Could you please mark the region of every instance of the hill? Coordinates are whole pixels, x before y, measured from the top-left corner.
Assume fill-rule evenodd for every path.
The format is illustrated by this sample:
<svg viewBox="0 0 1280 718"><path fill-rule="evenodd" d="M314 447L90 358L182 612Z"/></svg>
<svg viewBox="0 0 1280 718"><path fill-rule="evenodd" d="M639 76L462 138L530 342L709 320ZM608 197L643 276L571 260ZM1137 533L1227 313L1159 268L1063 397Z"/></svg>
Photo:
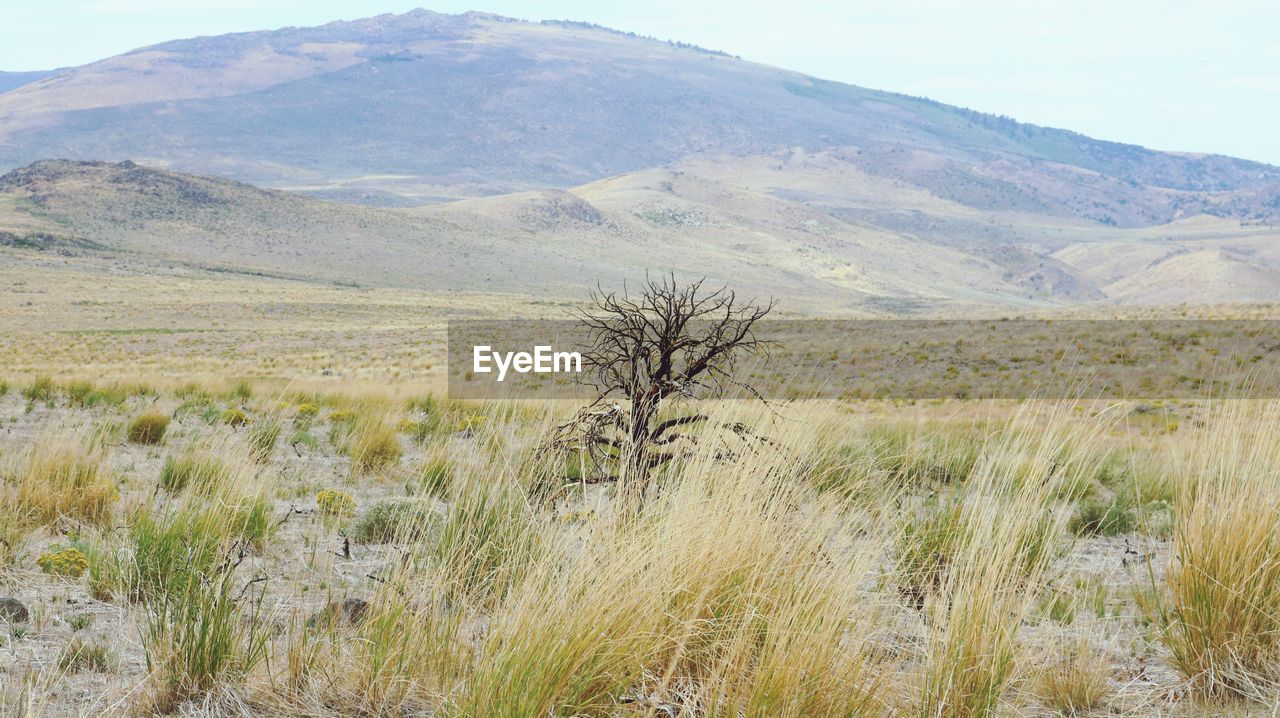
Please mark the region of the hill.
<svg viewBox="0 0 1280 718"><path fill-rule="evenodd" d="M752 294L783 296L789 308L803 313L900 312L943 307L999 304L1038 307L1091 301L1148 302L1256 300L1280 283L1280 244L1273 228L1205 217L1146 229L1100 228L1086 221L976 209L861 171L840 153L791 152L750 157L701 157L569 188L529 191L414 208L375 208L337 203L217 178L190 175L123 162L42 161L0 177L0 251L112 256L161 265L344 285L520 294L546 298L580 297L596 280L612 286L652 270L704 275ZM931 237L893 227L897 225L971 227L968 236Z"/></svg>

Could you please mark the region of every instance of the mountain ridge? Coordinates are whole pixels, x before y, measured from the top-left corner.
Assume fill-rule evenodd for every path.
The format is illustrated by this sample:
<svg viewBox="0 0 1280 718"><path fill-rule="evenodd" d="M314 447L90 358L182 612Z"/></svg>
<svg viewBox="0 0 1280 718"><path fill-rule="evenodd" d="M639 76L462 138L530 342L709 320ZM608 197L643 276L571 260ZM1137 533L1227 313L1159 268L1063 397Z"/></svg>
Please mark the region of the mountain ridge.
<svg viewBox="0 0 1280 718"><path fill-rule="evenodd" d="M1074 167L1154 189L1194 192L1240 191L1280 184L1280 168L1212 154L1164 153L1029 124L910 96L815 78L705 49L570 21L530 22L477 12L451 15L418 10L326 24L168 41L42 78L0 96L0 168L14 168L52 155L84 159L135 159L179 170L319 192L385 191L425 202L545 187L568 187L709 152L755 155L796 147L811 151L846 145L890 157L895 151L923 150L963 163L1009 162L1034 173L1044 163ZM911 165L888 160L887 174L911 172ZM396 184L369 177L403 176Z"/></svg>

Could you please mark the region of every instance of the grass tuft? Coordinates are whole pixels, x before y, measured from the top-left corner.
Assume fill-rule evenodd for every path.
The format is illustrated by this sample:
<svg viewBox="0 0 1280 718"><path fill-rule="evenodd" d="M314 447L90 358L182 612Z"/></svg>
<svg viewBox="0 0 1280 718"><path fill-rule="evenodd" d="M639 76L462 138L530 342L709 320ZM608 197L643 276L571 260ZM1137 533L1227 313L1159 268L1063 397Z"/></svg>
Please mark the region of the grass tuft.
<svg viewBox="0 0 1280 718"><path fill-rule="evenodd" d="M134 418L128 425L126 434L129 441L133 443L148 445L160 444L163 440L170 424L170 416L157 412L148 412Z"/></svg>

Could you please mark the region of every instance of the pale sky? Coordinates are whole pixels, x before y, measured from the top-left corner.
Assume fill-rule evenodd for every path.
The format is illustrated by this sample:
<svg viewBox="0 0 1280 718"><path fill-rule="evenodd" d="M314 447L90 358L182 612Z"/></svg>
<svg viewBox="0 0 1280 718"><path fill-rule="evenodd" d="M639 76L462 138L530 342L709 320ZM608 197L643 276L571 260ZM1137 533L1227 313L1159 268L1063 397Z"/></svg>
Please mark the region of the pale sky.
<svg viewBox="0 0 1280 718"><path fill-rule="evenodd" d="M473 9L528 19L575 19L668 39L686 41L823 78L926 97L1111 140L1136 143L1162 150L1215 152L1280 164L1280 0L1155 1L1151 0L896 0L889 2L806 0L650 0L623 2L572 0L517 2L506 0L69 0L0 0L0 70L29 70L81 64L149 44L182 37L320 23L424 7L447 13Z"/></svg>

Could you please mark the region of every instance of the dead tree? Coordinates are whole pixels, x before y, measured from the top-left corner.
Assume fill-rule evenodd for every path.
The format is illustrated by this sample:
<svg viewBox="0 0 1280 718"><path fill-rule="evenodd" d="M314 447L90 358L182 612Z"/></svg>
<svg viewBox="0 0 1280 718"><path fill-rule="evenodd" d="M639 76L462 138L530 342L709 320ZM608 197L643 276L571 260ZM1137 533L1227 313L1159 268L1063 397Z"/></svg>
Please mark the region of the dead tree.
<svg viewBox="0 0 1280 718"><path fill-rule="evenodd" d="M704 279L681 287L672 275L658 280L647 280L637 294L596 291L592 295L592 306L579 320L589 337L588 348L582 355L583 380L596 390L596 400L558 428L553 445L581 452L592 472L585 482L619 481L621 495L634 498L642 495L651 471L674 459L692 438L685 430L709 419L704 413L690 412L659 420L661 413L682 401L722 396L734 389L763 400L757 390L733 377L736 359L765 351L769 343L756 335L754 326L776 306L774 299L763 305L741 301L728 288L704 289Z"/></svg>

